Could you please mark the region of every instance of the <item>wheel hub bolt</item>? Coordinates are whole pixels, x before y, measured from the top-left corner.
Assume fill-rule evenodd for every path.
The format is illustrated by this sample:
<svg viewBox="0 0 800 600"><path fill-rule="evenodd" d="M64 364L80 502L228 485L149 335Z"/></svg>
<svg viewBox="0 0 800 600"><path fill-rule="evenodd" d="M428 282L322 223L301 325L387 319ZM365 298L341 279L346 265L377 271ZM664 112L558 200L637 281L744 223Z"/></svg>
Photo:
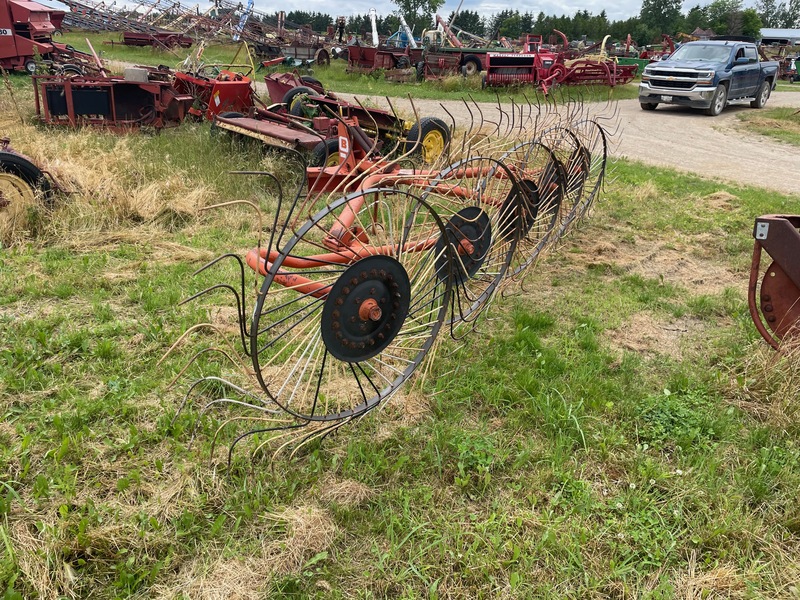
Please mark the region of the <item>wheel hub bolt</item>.
<svg viewBox="0 0 800 600"><path fill-rule="evenodd" d="M377 302L373 298L369 298L360 304L359 311L359 316L362 321L371 321L376 322L380 320L382 316L382 311Z"/></svg>

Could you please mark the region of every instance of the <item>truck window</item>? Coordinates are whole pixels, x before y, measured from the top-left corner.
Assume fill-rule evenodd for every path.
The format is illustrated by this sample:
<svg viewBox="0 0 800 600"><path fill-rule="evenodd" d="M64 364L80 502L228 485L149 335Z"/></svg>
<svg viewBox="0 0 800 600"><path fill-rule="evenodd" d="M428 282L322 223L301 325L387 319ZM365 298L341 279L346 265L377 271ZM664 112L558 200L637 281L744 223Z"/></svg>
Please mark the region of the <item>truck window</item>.
<svg viewBox="0 0 800 600"><path fill-rule="evenodd" d="M756 48L754 47L747 46L746 48L745 46L745 56L753 61L757 61L758 57L757 56Z"/></svg>

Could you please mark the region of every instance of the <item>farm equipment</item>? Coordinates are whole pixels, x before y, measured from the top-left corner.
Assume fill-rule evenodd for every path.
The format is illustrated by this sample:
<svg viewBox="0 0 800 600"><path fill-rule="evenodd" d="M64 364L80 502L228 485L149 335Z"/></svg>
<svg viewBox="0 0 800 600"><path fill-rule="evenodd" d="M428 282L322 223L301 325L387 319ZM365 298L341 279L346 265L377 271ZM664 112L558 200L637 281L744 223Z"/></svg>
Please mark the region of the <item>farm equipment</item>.
<svg viewBox="0 0 800 600"><path fill-rule="evenodd" d="M800 250L800 215L765 215L756 218L753 234L755 238L748 293L749 310L757 330L772 347L777 350L790 339L794 340L800 333ZM772 260L759 282L762 250L766 251Z"/></svg>
<svg viewBox="0 0 800 600"><path fill-rule="evenodd" d="M13 149L8 138L2 138L0 142L0 247L11 242L16 234L24 230L28 223L29 213L41 199L48 201L51 196L52 188L56 186L40 168L29 158Z"/></svg>
<svg viewBox="0 0 800 600"><path fill-rule="evenodd" d="M602 186L607 160L607 130L598 120L576 111L567 116L547 107L525 105L492 132L470 125L452 152L444 153L424 168L412 168L407 160L419 142L376 152L380 139L368 136L348 117L337 120L338 154L328 165L307 171L307 181L294 191L285 190L276 177L264 173L265 188L271 180L277 195L269 208L270 222L259 214L259 233L268 235L266 245L253 248L244 259L230 253L199 269L203 271L225 258L238 261L238 285L218 284L196 293L190 300L223 290L234 293L241 356L231 344L210 343L194 355L217 356L234 364L233 376L202 376L190 385L175 418L196 394L215 394L200 408L197 423L213 410L230 410L215 429L214 444L227 440L229 466L236 447L251 440L254 454L268 446L275 454L288 447L295 451L382 405L432 359L440 335L445 331L457 338L469 333L503 291L529 273L537 258L586 214ZM246 264L256 271L257 290L248 295L245 283ZM171 348L189 339L190 334L203 326L225 335L210 323L191 328ZM321 174L327 185L315 185Z"/></svg>
<svg viewBox="0 0 800 600"><path fill-rule="evenodd" d="M86 125L106 128L119 131L126 131L134 127L149 126L157 129L180 124L188 113L195 99L192 95L180 93L173 85L171 71L145 67L126 68L123 77L33 76L37 117L44 123L52 125L66 125L74 127Z"/></svg>
<svg viewBox="0 0 800 600"><path fill-rule="evenodd" d="M450 138L449 128L439 119L422 118L418 124L412 124L387 111L342 101L331 94L325 94L320 83L316 79L284 73L268 75L266 81L272 104L268 107L254 107L246 114L219 114L214 121L214 129L226 131L242 136L257 139L268 145L310 153L310 163L316 166L324 164L339 151L338 125L341 119L349 120L377 140L377 152L405 141L406 136L421 136L421 149L424 161L444 152Z"/></svg>
<svg viewBox="0 0 800 600"><path fill-rule="evenodd" d="M583 57L567 61L562 53L557 54L550 50L543 49L541 35L527 35L523 53L488 53L487 58L487 71L483 79L483 86L501 86L527 84L539 85L546 94L549 87L556 84L571 85L594 84L613 86L629 83L635 76L638 65L621 65L603 55L596 57Z"/></svg>
<svg viewBox="0 0 800 600"><path fill-rule="evenodd" d="M177 47L186 48L190 48L194 43L194 39L187 35L180 33L168 31L148 32L124 31L122 37L122 43L129 46L142 47L151 46L155 48L165 48L169 49Z"/></svg>
<svg viewBox="0 0 800 600"><path fill-rule="evenodd" d="M91 56L77 51L70 46L54 42L51 37L60 25L64 15L64 11L56 11L30 0L0 0L0 67L7 70L25 71L33 75L37 70L37 58L55 71L69 66L71 70L83 72L90 64Z"/></svg>
<svg viewBox="0 0 800 600"><path fill-rule="evenodd" d="M250 74L250 67L245 65L205 65L195 72L186 72L178 71L174 73L173 87L180 96L191 96L194 102L188 112L194 116L204 118L210 121L218 114L229 112L245 113L254 105L254 96Z"/></svg>

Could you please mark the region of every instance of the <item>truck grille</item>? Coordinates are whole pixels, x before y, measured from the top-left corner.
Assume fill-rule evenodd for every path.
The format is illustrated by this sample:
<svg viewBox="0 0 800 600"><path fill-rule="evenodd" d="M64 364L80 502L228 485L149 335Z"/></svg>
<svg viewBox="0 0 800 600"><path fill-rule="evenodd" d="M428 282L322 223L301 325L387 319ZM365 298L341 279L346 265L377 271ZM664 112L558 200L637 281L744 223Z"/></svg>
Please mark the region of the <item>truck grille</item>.
<svg viewBox="0 0 800 600"><path fill-rule="evenodd" d="M692 89L695 85L695 81L675 80L657 79L651 78L650 81L651 86L662 88L677 89Z"/></svg>

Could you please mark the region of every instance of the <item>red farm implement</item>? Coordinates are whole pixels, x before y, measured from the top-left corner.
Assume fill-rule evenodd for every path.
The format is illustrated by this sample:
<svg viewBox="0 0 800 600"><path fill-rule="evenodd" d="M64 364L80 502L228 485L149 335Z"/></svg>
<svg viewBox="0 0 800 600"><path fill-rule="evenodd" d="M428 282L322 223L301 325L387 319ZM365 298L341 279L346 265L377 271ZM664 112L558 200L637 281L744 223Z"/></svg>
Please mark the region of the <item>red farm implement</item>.
<svg viewBox="0 0 800 600"><path fill-rule="evenodd" d="M750 277L748 298L750 313L758 331L769 344L777 350L781 350L781 344L800 335L800 251L800 215L764 215L756 219L753 233L755 240ZM761 261L762 249L773 259L762 275Z"/></svg>
<svg viewBox="0 0 800 600"><path fill-rule="evenodd" d="M51 37L61 24L64 15L64 11L55 11L38 3L26 0L0 0L0 67L7 70L26 71L33 75L37 69L37 58L54 71L62 69L74 72L83 72L87 67L91 68L91 56L74 50L69 46L54 42Z"/></svg>
<svg viewBox="0 0 800 600"><path fill-rule="evenodd" d="M151 46L155 48L173 48L177 47L186 48L190 48L194 43L194 39L187 35L176 32L151 32L125 31L122 36L122 44L129 46L142 47Z"/></svg>
<svg viewBox="0 0 800 600"><path fill-rule="evenodd" d="M175 89L178 94L191 96L194 100L189 113L195 116L211 120L218 114L229 112L244 113L248 112L254 103L254 98L252 82L249 76L250 66L242 66L240 71L233 65L218 66L214 65L206 65L195 73L175 72L173 83Z"/></svg>
<svg viewBox="0 0 800 600"><path fill-rule="evenodd" d="M230 253L223 258L238 261L239 285L218 284L196 293L193 298L226 291L236 296L241 356L213 341L194 356L217 354L234 365L227 376L202 376L191 385L178 412L195 396L209 393L200 412L231 410L216 432L215 443L227 439L229 463L236 447L249 439L254 452L301 447L368 413L397 392L433 356L439 334L447 330L454 338L468 334L506 287L521 279L535 265L538 257L585 215L602 186L607 158L606 129L597 121L575 111L564 117L554 108L525 105L516 112L517 119L490 132L472 125L458 138L457 149L418 169L408 159L420 142L381 148L378 136L371 136L350 118L337 119L338 151L334 159L321 167L307 170L307 180L293 191L272 174L260 173L271 193L269 214L260 214L259 236L266 235L266 244L252 249L244 259ZM257 273L257 290L249 295L245 281L247 264ZM194 327L175 344L193 339L189 334L208 323Z"/></svg>
<svg viewBox="0 0 800 600"><path fill-rule="evenodd" d="M36 114L42 122L51 125L66 125L74 127L86 125L124 131L134 127L147 126L159 129L167 126L176 125L183 121L194 101L194 96L179 93L173 86L169 72L139 67L126 69L124 78L114 77L86 77L34 76Z"/></svg>

